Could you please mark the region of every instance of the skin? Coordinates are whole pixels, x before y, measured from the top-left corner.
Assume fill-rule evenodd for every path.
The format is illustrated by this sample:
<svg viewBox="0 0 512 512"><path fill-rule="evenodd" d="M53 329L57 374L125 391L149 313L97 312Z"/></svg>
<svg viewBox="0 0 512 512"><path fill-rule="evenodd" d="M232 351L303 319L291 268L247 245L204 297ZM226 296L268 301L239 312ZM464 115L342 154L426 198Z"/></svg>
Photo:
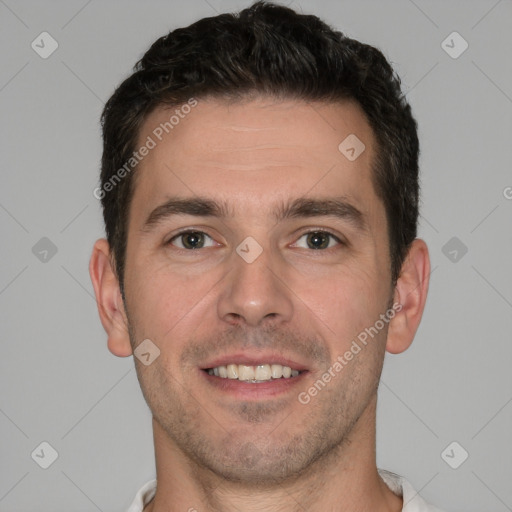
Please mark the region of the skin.
<svg viewBox="0 0 512 512"><path fill-rule="evenodd" d="M144 510L153 512L193 510L230 511L400 511L403 500L390 492L377 473L375 455L375 427L377 390L385 352L398 353L408 349L419 325L427 294L430 267L427 246L420 238L413 242L395 287L391 283L387 225L384 206L373 189L371 165L376 151L373 133L360 108L353 103L331 104L278 101L263 97L235 103L204 99L140 162L130 212L123 302L106 239L96 241L90 263L90 272L111 353L126 358L143 339L151 339L161 353L148 367L134 357L141 388L152 412L158 486L155 499ZM212 385L200 368L217 357L237 352L270 353L300 361L308 371L288 390L275 396L248 397L230 394ZM341 196L361 212L367 229L361 229L348 219L329 216L284 219L277 223L272 213L276 207L300 197L327 199ZM358 334L375 323L394 301L403 308L306 406L298 401L298 393L308 390L349 347ZM149 214L171 196L186 198L199 196L226 202L231 211L225 217L177 215L162 220L150 229L143 229ZM337 150L339 143L352 133L365 143L366 149L353 163ZM204 248L186 250L178 246L191 239L174 238L183 227L206 233ZM249 235L264 249L254 262L248 264L235 249ZM161 107L148 116L140 132L141 145L157 126L171 115ZM307 232L326 230L345 243L327 237L328 249L311 249Z"/></svg>

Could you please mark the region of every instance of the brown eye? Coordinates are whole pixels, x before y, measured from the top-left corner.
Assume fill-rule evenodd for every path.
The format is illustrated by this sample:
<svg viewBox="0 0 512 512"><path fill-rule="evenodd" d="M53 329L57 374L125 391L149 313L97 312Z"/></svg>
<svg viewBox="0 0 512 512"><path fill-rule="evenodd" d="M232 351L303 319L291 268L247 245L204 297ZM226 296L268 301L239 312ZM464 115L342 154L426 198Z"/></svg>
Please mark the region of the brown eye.
<svg viewBox="0 0 512 512"><path fill-rule="evenodd" d="M169 242L171 244L182 249L190 250L199 249L206 247L213 246L213 242L207 245L208 241L214 242L209 236L202 232L198 231L186 231L188 232L183 232L176 236L172 238Z"/></svg>
<svg viewBox="0 0 512 512"><path fill-rule="evenodd" d="M329 245L330 238L328 234L321 232L316 232L307 234L307 243L309 248L314 249L326 249Z"/></svg>
<svg viewBox="0 0 512 512"><path fill-rule="evenodd" d="M320 250L327 249L333 247L341 242L337 237L330 233L325 231L312 231L303 235L299 238L299 240L293 245L303 248L315 250ZM301 241L305 239L305 243Z"/></svg>

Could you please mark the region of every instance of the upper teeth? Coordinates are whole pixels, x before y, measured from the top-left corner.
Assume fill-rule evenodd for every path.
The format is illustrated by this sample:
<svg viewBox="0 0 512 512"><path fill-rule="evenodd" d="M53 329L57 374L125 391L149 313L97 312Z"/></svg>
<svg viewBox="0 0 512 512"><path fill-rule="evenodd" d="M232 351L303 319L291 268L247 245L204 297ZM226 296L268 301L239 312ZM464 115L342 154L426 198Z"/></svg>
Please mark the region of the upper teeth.
<svg viewBox="0 0 512 512"><path fill-rule="evenodd" d="M299 375L299 370L293 370L289 367L278 364L264 364L252 366L250 365L244 365L230 364L224 367L224 365L209 369L208 373L222 378L237 379L243 381L267 381L274 379L295 377Z"/></svg>

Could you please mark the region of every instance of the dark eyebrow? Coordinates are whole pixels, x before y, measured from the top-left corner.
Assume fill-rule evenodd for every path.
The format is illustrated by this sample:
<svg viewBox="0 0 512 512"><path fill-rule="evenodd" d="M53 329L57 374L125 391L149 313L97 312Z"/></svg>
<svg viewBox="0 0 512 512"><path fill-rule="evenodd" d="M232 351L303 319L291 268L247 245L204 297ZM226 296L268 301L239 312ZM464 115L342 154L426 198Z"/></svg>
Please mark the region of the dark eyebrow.
<svg viewBox="0 0 512 512"><path fill-rule="evenodd" d="M325 216L338 218L349 222L362 231L367 231L367 225L363 213L342 197L335 198L299 198L279 206L273 216L276 222L292 218L301 218ZM226 202L218 202L214 200L202 197L184 198L171 197L164 203L156 207L149 215L143 225L142 231L149 231L159 223L174 215L186 215L202 217L214 217L225 218L233 214Z"/></svg>
<svg viewBox="0 0 512 512"><path fill-rule="evenodd" d="M290 218L295 218L318 217L322 216L339 218L348 222L361 231L368 231L368 226L363 213L349 202L343 197L336 197L334 198L300 198L293 201L280 207L276 215L276 220L278 221Z"/></svg>
<svg viewBox="0 0 512 512"><path fill-rule="evenodd" d="M219 203L213 200L199 197L189 198L180 198L172 197L165 202L154 209L143 224L142 231L149 231L160 222L174 215L186 215L206 217L227 217L229 212L227 205L223 203Z"/></svg>

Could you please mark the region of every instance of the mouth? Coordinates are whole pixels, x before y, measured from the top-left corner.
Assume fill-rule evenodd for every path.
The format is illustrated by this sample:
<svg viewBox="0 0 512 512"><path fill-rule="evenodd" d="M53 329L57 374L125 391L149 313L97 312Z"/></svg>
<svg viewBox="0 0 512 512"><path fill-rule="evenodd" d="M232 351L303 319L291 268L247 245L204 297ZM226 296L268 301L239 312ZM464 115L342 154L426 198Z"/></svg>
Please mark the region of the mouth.
<svg viewBox="0 0 512 512"><path fill-rule="evenodd" d="M236 380L255 384L268 382L281 379L292 379L297 377L305 371L290 368L292 367L274 363L261 363L256 365L244 364L233 364L221 365L211 368L207 368L202 371L208 372L208 375L217 377L224 379Z"/></svg>
<svg viewBox="0 0 512 512"><path fill-rule="evenodd" d="M307 366L294 360L283 357L275 353L261 354L240 353L235 355L226 356L217 359L199 368L201 374L212 391L229 395L231 399L242 400L266 400L291 391L299 385L310 371Z"/></svg>

